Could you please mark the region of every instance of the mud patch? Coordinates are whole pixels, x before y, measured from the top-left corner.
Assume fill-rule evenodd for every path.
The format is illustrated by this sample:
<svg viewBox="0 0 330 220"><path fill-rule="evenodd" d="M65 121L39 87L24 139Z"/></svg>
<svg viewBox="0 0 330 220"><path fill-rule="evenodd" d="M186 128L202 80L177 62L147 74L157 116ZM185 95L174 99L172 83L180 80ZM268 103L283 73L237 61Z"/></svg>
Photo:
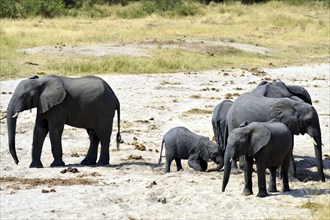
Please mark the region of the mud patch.
<svg viewBox="0 0 330 220"><path fill-rule="evenodd" d="M185 116L191 115L192 114L212 114L213 111L212 110L208 110L204 109L192 108L194 109L191 109L183 113Z"/></svg>
<svg viewBox="0 0 330 220"><path fill-rule="evenodd" d="M8 189L20 190L21 189L29 189L34 188L41 185L46 185L49 187L58 186L62 186L83 185L89 185L94 184L97 182L96 181L88 179L78 178L67 179L57 178L44 179L38 178L21 178L9 176L10 177L0 177L0 181L2 188L4 184L8 185L5 187Z"/></svg>

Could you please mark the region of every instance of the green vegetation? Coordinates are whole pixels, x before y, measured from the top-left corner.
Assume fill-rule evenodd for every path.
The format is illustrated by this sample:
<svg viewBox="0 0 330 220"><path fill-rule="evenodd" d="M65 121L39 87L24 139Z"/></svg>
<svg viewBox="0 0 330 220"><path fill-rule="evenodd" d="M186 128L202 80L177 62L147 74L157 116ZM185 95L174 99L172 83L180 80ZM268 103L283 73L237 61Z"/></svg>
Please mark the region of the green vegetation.
<svg viewBox="0 0 330 220"><path fill-rule="evenodd" d="M138 18L147 16L154 13L167 16L188 16L201 13L197 4L214 4L217 2L223 4L233 4L239 2L246 4L263 3L271 1L269 0L199 0L0 0L0 18L22 18L40 16L47 18L52 18L60 16L76 16L80 14L86 14L92 17L103 17L112 15L112 11L108 8L103 6L125 6L130 5L130 7L123 10L119 9L117 16L124 18ZM282 0L282 3L294 5L308 5L312 6L317 5L329 8L330 4L329 0Z"/></svg>
<svg viewBox="0 0 330 220"><path fill-rule="evenodd" d="M281 1L271 1L261 4L244 5L239 2L202 4L195 1L174 1L186 6L186 10L177 13L178 8L173 1L173 6L165 8L155 4L153 0L135 1L114 1L110 4L96 4L99 0L90 0L91 7L87 6L85 0L75 1L66 0L63 4L59 1L51 1L68 11L66 16L49 19L35 10L34 16L23 19L1 19L0 34L0 80L12 78L24 77L36 74L48 74L53 73L65 75L80 75L122 73L153 73L187 71L196 71L209 69L267 67L275 67L287 65L299 65L309 63L319 63L328 62L330 46L329 40L330 25L328 8L319 2L314 4L308 3L299 6L285 3ZM50 53L37 53L31 54L16 51L20 49L47 46L55 48L61 45L73 47L101 45L132 45L146 44L151 47L142 48L151 56L132 57L120 55L98 57L94 56L70 55ZM261 46L269 49L268 54L262 54L244 51L231 47L196 45L188 42L199 41L238 43ZM11 1L0 0L1 4ZM29 65L30 61L39 65ZM32 2L40 2L43 0L35 0ZM167 43L169 47L162 47ZM178 47L170 47L174 44Z"/></svg>

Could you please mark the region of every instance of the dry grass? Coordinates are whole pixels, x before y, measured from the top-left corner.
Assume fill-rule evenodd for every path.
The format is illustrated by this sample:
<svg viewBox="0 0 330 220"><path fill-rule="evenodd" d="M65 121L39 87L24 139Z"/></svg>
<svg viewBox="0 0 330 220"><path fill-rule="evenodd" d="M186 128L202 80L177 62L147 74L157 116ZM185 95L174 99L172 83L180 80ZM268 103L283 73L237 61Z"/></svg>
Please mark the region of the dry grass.
<svg viewBox="0 0 330 220"><path fill-rule="evenodd" d="M316 203L309 201L300 206L300 208L303 208L311 210L313 218L313 219L318 220L324 220L329 218L330 214L330 203L326 204L322 204Z"/></svg>
<svg viewBox="0 0 330 220"><path fill-rule="evenodd" d="M115 15L103 18L73 17L50 19L39 18L19 20L1 19L0 40L1 80L32 75L40 73L57 73L65 75L106 74L115 72L120 73L134 73L194 71L224 67L244 67L248 68L268 66L270 62L274 67L284 65L326 62L329 57L329 45L330 22L328 18L328 9L319 7L289 6L279 2L272 2L265 4L248 6L239 4L212 4L206 7L201 6L202 14L193 17L169 18L153 15L139 19L119 19ZM139 58L120 56L115 58L109 57L98 58L92 57L60 57L42 53L30 55L16 52L17 49L34 47L39 46L63 44L73 46L137 42L154 41L172 41L175 40L204 40L243 43L271 48L271 52L267 55L261 55L229 49L203 48L199 50L190 51L179 49L164 49L160 48L152 50L152 58ZM38 66L26 65L23 62L31 62L38 63Z"/></svg>

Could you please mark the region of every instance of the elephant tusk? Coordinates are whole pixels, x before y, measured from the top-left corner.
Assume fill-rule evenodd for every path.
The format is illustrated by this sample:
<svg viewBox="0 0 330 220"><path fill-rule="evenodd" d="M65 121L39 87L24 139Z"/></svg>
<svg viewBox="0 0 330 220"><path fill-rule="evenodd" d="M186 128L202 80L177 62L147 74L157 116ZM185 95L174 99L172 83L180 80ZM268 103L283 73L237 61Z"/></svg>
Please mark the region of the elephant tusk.
<svg viewBox="0 0 330 220"><path fill-rule="evenodd" d="M313 138L312 141L313 139L313 144L316 145L318 144L316 142Z"/></svg>
<svg viewBox="0 0 330 220"><path fill-rule="evenodd" d="M229 162L231 163L233 161L232 157Z"/></svg>
<svg viewBox="0 0 330 220"><path fill-rule="evenodd" d="M19 114L18 112L16 113L11 117L13 118L17 118Z"/></svg>

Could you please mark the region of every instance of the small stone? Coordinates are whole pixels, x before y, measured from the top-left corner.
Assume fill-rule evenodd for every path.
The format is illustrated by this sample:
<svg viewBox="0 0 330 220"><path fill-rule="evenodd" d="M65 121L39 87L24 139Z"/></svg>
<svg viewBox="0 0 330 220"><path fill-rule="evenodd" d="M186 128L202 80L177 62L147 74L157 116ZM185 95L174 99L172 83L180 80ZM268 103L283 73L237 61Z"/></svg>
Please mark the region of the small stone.
<svg viewBox="0 0 330 220"><path fill-rule="evenodd" d="M42 193L49 193L49 190L43 189L42 188Z"/></svg>

